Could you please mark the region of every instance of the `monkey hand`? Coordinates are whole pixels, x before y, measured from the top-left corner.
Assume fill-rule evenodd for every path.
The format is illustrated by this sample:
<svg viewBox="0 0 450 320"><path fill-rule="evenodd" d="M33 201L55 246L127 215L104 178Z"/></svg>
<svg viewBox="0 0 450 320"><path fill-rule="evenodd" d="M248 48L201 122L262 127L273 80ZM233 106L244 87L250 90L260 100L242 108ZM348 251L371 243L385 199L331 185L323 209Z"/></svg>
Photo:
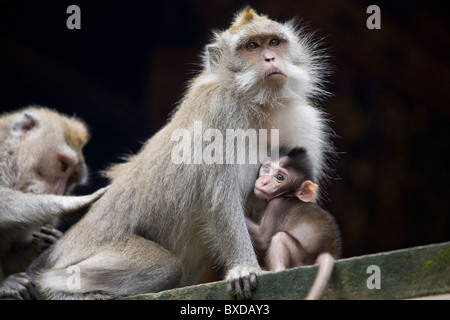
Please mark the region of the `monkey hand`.
<svg viewBox="0 0 450 320"><path fill-rule="evenodd" d="M256 288L257 284L256 276L262 273L262 271L259 267L251 266L245 266L239 265L229 270L226 276L227 286L229 292L234 298L241 299L250 299L253 293L252 291Z"/></svg>
<svg viewBox="0 0 450 320"><path fill-rule="evenodd" d="M91 199L91 201L94 202L97 200L108 190L109 186L107 186L102 188L101 188L97 190L97 191L92 194L86 197L92 198Z"/></svg>
<svg viewBox="0 0 450 320"><path fill-rule="evenodd" d="M95 202L104 195L104 193L108 190L109 186L107 186L99 189L93 193L91 194L79 196L75 196L73 197L74 201L74 204L72 205L74 209L80 209L85 207Z"/></svg>
<svg viewBox="0 0 450 320"><path fill-rule="evenodd" d="M91 205L104 195L104 193L108 190L109 186L107 186L97 190L97 191L91 194L79 196L62 196L63 200L58 200L55 202L63 207L60 210L60 211L67 214L70 214L86 208Z"/></svg>
<svg viewBox="0 0 450 320"><path fill-rule="evenodd" d="M34 286L33 282L31 280L27 274L25 272L21 273L13 274L6 278L0 287L0 300L30 300L34 299L34 295L32 294L32 290Z"/></svg>
<svg viewBox="0 0 450 320"><path fill-rule="evenodd" d="M50 225L45 225L41 227L40 231L37 231L33 232L32 237L32 245L35 246L37 253L41 253L53 244L59 239L62 237L63 233L52 226Z"/></svg>

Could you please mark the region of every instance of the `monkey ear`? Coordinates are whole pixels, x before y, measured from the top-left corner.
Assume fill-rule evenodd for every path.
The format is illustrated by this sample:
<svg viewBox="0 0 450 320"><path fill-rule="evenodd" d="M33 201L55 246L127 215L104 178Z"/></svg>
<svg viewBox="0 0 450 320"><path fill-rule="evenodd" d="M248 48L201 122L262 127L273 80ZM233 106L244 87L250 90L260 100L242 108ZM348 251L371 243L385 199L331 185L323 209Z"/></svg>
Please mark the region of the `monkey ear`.
<svg viewBox="0 0 450 320"><path fill-rule="evenodd" d="M212 71L215 71L217 68L219 64L219 53L220 55L219 49L215 44L211 44L206 46L206 60L207 60Z"/></svg>
<svg viewBox="0 0 450 320"><path fill-rule="evenodd" d="M10 131L10 135L13 137L21 137L25 135L25 134L33 129L37 126L37 119L29 113L25 113L16 121Z"/></svg>
<svg viewBox="0 0 450 320"><path fill-rule="evenodd" d="M305 180L307 181L304 181L296 194L297 197L301 200L305 202L311 202L315 200L317 196L318 189L318 185L309 180Z"/></svg>

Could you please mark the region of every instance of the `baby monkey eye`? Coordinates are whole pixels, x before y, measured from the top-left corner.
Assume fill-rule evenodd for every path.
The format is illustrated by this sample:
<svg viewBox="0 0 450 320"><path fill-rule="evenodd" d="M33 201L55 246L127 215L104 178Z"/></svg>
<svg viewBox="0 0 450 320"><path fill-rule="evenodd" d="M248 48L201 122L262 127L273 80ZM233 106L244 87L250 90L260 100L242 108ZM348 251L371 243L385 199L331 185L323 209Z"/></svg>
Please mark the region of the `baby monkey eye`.
<svg viewBox="0 0 450 320"><path fill-rule="evenodd" d="M260 46L255 42L250 42L246 44L245 48L248 50L253 50L257 48L258 47Z"/></svg>
<svg viewBox="0 0 450 320"><path fill-rule="evenodd" d="M283 181L284 180L284 176L281 174L276 174L275 177L278 181Z"/></svg>
<svg viewBox="0 0 450 320"><path fill-rule="evenodd" d="M263 173L268 174L270 173L270 167L264 167L262 170Z"/></svg>
<svg viewBox="0 0 450 320"><path fill-rule="evenodd" d="M279 45L281 42L279 39L273 38L275 39L271 39L269 42L269 46L275 46L275 47Z"/></svg>

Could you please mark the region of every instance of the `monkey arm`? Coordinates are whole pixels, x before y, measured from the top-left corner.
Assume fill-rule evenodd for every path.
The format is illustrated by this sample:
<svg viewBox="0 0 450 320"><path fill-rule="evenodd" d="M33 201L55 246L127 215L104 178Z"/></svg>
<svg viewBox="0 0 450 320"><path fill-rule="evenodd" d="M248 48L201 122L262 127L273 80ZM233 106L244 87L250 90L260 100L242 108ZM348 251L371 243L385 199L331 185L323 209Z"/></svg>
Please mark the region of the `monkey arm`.
<svg viewBox="0 0 450 320"><path fill-rule="evenodd" d="M259 225L249 218L245 217L247 228L249 232L253 245L255 249L258 254L263 254L268 248L270 237L267 237L267 235L262 228L261 225Z"/></svg>
<svg viewBox="0 0 450 320"><path fill-rule="evenodd" d="M246 221L247 228L249 232L251 237L257 237L259 233L259 225L254 222L254 221L247 217L245 217L245 223Z"/></svg>
<svg viewBox="0 0 450 320"><path fill-rule="evenodd" d="M239 198L239 191L236 189L232 189L225 192L217 193L223 196L218 201L225 205L216 207L219 212L211 212L208 219L212 234L218 234L227 235L222 240L214 244L216 250L219 254L221 261L225 266L227 270L225 278L227 282L227 288L231 295L239 299L249 299L252 295L252 291L257 287L256 276L262 272L259 266L244 219L244 207L239 203L233 200ZM231 172L228 176L232 176Z"/></svg>
<svg viewBox="0 0 450 320"><path fill-rule="evenodd" d="M82 209L90 205L103 195L107 187L100 189L91 195L79 196L65 196L45 194L38 194L26 193L2 187L0 187L0 226L7 226L16 223L27 223L42 222L52 217Z"/></svg>

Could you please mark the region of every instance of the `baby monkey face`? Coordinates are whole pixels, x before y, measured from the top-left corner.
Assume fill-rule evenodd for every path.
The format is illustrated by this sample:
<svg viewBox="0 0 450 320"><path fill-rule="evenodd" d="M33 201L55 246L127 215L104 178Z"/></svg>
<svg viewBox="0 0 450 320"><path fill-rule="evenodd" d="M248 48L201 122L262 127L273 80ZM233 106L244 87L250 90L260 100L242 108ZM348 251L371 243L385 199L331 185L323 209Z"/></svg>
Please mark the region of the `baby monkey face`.
<svg viewBox="0 0 450 320"><path fill-rule="evenodd" d="M259 176L255 183L254 190L255 194L259 199L266 200L273 198L282 187L290 184L291 178L289 171L281 167L279 161L273 162L269 161L262 164L259 171Z"/></svg>
<svg viewBox="0 0 450 320"><path fill-rule="evenodd" d="M257 198L268 201L280 196L287 197L295 197L304 202L310 202L316 199L318 190L318 186L310 180L305 179L303 174L294 170L294 169L285 165L287 157L283 157L278 161L267 161L262 164L259 171L259 176L255 183L254 192Z"/></svg>

